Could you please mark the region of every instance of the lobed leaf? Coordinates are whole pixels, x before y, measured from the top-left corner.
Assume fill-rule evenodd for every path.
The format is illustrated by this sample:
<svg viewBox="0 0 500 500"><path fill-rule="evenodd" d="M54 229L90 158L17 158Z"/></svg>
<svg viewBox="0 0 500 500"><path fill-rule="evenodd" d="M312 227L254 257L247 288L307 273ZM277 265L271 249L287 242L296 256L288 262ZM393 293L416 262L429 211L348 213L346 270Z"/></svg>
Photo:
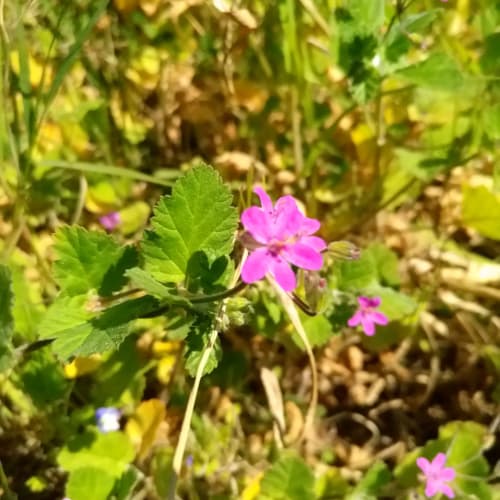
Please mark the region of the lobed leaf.
<svg viewBox="0 0 500 500"><path fill-rule="evenodd" d="M230 253L237 224L237 211L232 205L232 195L215 170L207 165L201 164L190 171L175 183L171 196L163 197L155 209L152 224L153 230L146 233L142 247L144 252L146 268L156 280L179 283L185 279L190 258L195 252L204 251L213 259Z"/></svg>
<svg viewBox="0 0 500 500"><path fill-rule="evenodd" d="M91 232L79 226L65 226L56 232L55 241L55 250L57 257L54 263L54 276L63 293L70 296L75 296L85 294L90 290L97 290L102 287L109 293L122 286L122 279L124 268L120 274L113 270L113 266L131 251L125 247L121 247L113 237L102 232ZM134 264L134 259L126 259L121 268ZM105 279L111 281L105 284Z"/></svg>

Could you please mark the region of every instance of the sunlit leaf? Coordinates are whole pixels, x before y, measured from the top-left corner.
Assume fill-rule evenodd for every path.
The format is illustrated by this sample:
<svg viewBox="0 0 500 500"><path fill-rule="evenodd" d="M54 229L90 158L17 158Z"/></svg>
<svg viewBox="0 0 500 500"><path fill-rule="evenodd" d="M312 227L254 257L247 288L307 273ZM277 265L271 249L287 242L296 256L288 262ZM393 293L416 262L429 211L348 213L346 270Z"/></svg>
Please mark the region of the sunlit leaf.
<svg viewBox="0 0 500 500"><path fill-rule="evenodd" d="M66 486L66 496L72 500L87 500L91 498L94 500L107 500L113 488L115 482L115 478L103 468L93 467L91 463L89 465L72 471L69 476Z"/></svg>
<svg viewBox="0 0 500 500"><path fill-rule="evenodd" d="M185 278L190 258L195 252L204 251L214 259L227 254L231 251L237 220L236 210L231 205L232 195L213 168L203 164L194 168L175 183L171 196L163 197L155 209L152 221L153 231L147 232L143 244L146 268L157 280L178 283Z"/></svg>
<svg viewBox="0 0 500 500"><path fill-rule="evenodd" d="M260 500L311 500L315 499L314 490L314 477L311 470L299 457L291 455L285 455L276 462L264 475L262 479L260 493L257 498Z"/></svg>

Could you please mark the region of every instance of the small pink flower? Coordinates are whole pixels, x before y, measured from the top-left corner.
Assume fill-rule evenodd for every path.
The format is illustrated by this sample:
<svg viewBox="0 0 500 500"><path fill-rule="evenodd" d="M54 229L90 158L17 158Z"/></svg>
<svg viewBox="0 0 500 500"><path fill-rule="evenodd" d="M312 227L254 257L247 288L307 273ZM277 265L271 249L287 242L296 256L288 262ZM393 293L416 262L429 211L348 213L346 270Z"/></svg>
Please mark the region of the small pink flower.
<svg viewBox="0 0 500 500"><path fill-rule="evenodd" d="M111 231L121 222L120 214L117 212L111 212L99 218L100 225L101 224L106 230Z"/></svg>
<svg viewBox="0 0 500 500"><path fill-rule="evenodd" d="M438 453L430 463L428 459L420 456L416 461L417 465L424 474L426 482L425 494L427 498L431 498L438 493L442 493L449 498L454 498L454 493L450 486L446 483L453 480L457 474L452 467L444 467L446 460L446 455L443 453Z"/></svg>
<svg viewBox="0 0 500 500"><path fill-rule="evenodd" d="M375 334L375 324L384 325L388 325L388 318L382 313L375 310L381 304L381 299L378 297L369 298L361 295L358 299L359 308L351 318L347 322L348 326L354 327L360 324L366 335L371 336Z"/></svg>
<svg viewBox="0 0 500 500"><path fill-rule="evenodd" d="M321 253L326 247L325 241L317 236L310 236L320 228L320 222L315 219L305 217L299 210L295 199L291 196L285 196L278 199L274 206L270 198L262 188L257 187L253 190L259 197L262 207L253 206L247 209L242 213L241 220L244 227L254 240L252 251L242 267L242 280L246 283L252 283L261 279L268 273L274 276L279 285L286 291L293 291L296 286L296 278L290 264L309 270L319 270L323 264L323 259Z"/></svg>

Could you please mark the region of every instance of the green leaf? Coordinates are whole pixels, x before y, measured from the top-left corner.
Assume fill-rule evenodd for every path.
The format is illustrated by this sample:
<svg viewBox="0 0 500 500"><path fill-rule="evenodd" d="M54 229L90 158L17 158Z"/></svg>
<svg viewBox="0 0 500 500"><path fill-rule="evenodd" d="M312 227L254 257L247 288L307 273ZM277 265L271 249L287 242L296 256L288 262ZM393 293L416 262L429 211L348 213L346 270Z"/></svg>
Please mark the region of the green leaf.
<svg viewBox="0 0 500 500"><path fill-rule="evenodd" d="M278 460L265 474L261 482L261 491L258 500L312 500L315 498L314 491L314 477L310 469L300 457L292 455L285 455Z"/></svg>
<svg viewBox="0 0 500 500"><path fill-rule="evenodd" d="M375 462L365 474L356 486L354 490L346 498L349 500L356 500L362 498L366 500L379 498L383 488L391 481L391 474L386 464L382 462Z"/></svg>
<svg viewBox="0 0 500 500"><path fill-rule="evenodd" d="M107 500L113 488L115 481L114 477L103 469L90 466L79 468L70 473L66 487L66 496L72 500Z"/></svg>
<svg viewBox="0 0 500 500"><path fill-rule="evenodd" d="M420 86L434 90L448 92L455 92L463 86L465 81L464 76L453 59L443 53L433 53L429 58L422 62L407 67L399 71L398 74L410 82Z"/></svg>
<svg viewBox="0 0 500 500"><path fill-rule="evenodd" d="M220 177L214 169L203 164L194 168L175 183L171 196L163 197L155 209L152 221L153 231L147 232L143 243L146 268L157 280L178 283L184 280L190 258L196 251L204 251L213 259L227 254L231 251L237 223L237 211L231 206L232 196L228 188L224 186Z"/></svg>
<svg viewBox="0 0 500 500"><path fill-rule="evenodd" d="M130 467L116 482L113 493L116 500L132 500L132 494L136 486L141 479L142 475L135 467Z"/></svg>
<svg viewBox="0 0 500 500"><path fill-rule="evenodd" d="M384 22L385 16L385 0L349 0L346 5L346 7L353 19L355 30L358 34L377 34Z"/></svg>
<svg viewBox="0 0 500 500"><path fill-rule="evenodd" d="M414 313L417 307L417 304L414 299L407 295L387 287L375 287L369 289L370 294L381 297L381 304L380 309L391 321L400 320Z"/></svg>
<svg viewBox="0 0 500 500"><path fill-rule="evenodd" d="M463 193L462 216L464 224L475 229L482 235L496 240L500 240L500 196L496 194L484 186L465 186Z"/></svg>
<svg viewBox="0 0 500 500"><path fill-rule="evenodd" d="M189 301L186 299L172 293L172 289L167 287L155 279L148 272L136 267L127 271L126 274L131 280L132 284L138 287L155 297L162 299L166 299L170 303L189 305Z"/></svg>
<svg viewBox="0 0 500 500"><path fill-rule="evenodd" d="M91 319L93 315L85 307L87 300L85 296L68 297L66 296L59 296L49 307L42 318L38 329L40 339L44 339L56 337L66 330L76 327Z"/></svg>
<svg viewBox="0 0 500 500"><path fill-rule="evenodd" d="M45 97L45 110L49 107L52 101L56 96L62 84L65 77L70 71L78 56L85 41L88 39L91 32L97 22L106 9L109 0L101 0L94 4L95 5L95 9L84 28L76 35L75 41L69 50L68 54L62 63L60 64L49 89Z"/></svg>
<svg viewBox="0 0 500 500"><path fill-rule="evenodd" d="M103 164L80 162L69 162L60 160L56 161L50 160L39 161L39 165L46 168L57 168L69 170L73 170L85 173L98 173L111 176L133 179L134 180L146 182L153 184L167 187L172 185L172 180L149 175L129 168Z"/></svg>
<svg viewBox="0 0 500 500"><path fill-rule="evenodd" d="M388 60L395 61L402 55L408 52L412 45L409 35L420 31L424 29L432 23L442 9L435 9L417 13L409 16L399 23L395 24L387 36L386 43L386 56Z"/></svg>
<svg viewBox="0 0 500 500"><path fill-rule="evenodd" d="M497 32L490 35L485 38L484 43L484 49L479 61L482 71L486 74L497 76L497 75L500 70L500 33Z"/></svg>
<svg viewBox="0 0 500 500"><path fill-rule="evenodd" d="M368 250L374 258L380 283L392 286L399 286L401 282L398 267L398 259L396 254L391 250L381 243L375 243L370 246Z"/></svg>
<svg viewBox="0 0 500 500"><path fill-rule="evenodd" d="M40 408L46 408L46 405L54 402L60 399L65 395L68 388L68 382L64 376L60 363L56 362L53 355L49 350L40 350L31 354L29 360L22 367L20 374L20 378L25 392L29 394L36 405Z"/></svg>
<svg viewBox="0 0 500 500"><path fill-rule="evenodd" d="M139 264L139 256L137 250L134 246L129 245L122 248L120 257L109 267L104 276L100 287L98 291L99 295L103 297L111 296L115 292L120 290L125 286L128 281L126 274L126 270L134 267Z"/></svg>
<svg viewBox="0 0 500 500"><path fill-rule="evenodd" d="M318 314L317 316L311 317L303 315L302 322L311 346L321 346L330 340L333 334L333 329L331 324L325 316ZM300 338L294 329L292 334L292 338L298 347L304 350L304 346Z"/></svg>
<svg viewBox="0 0 500 500"><path fill-rule="evenodd" d="M498 103L490 106L486 106L483 110L482 114L483 122L483 128L485 132L492 141L500 140L500 105Z"/></svg>
<svg viewBox="0 0 500 500"><path fill-rule="evenodd" d="M213 323L214 319L212 315L204 314L199 314L191 326L186 340L185 367L189 374L194 377L205 349L209 343L209 339L214 327ZM212 350L204 371L203 375L210 373L216 368L222 356L222 351L218 337L212 349Z"/></svg>
<svg viewBox="0 0 500 500"><path fill-rule="evenodd" d="M98 433L98 434L88 432L76 436L69 439L67 443L58 454L57 461L60 466L65 470L70 472L87 467L94 467L106 471L112 478L119 478L125 471L134 458L135 454L133 446L127 436L121 432Z"/></svg>
<svg viewBox="0 0 500 500"><path fill-rule="evenodd" d="M0 348L9 345L13 331L13 324L12 307L14 300L12 288L12 282L10 270L5 265L0 265Z"/></svg>
<svg viewBox="0 0 500 500"><path fill-rule="evenodd" d="M72 356L87 356L91 354L117 349L130 332L130 322L142 316L154 312L159 306L159 302L153 297L147 295L139 298L132 299L108 308L99 317L93 317L84 309L85 297L62 297L53 304L41 324L41 338L55 338L53 345L53 351L64 360Z"/></svg>
<svg viewBox="0 0 500 500"><path fill-rule="evenodd" d="M361 252L361 256L358 260L346 262L340 262L336 263L336 269L338 280L338 288L342 290L355 290L377 285L378 281L376 263L371 253L367 250Z"/></svg>
<svg viewBox="0 0 500 500"><path fill-rule="evenodd" d="M54 262L54 276L64 294L72 296L84 294L91 290L100 288L108 271L122 256L125 251L116 241L113 237L102 232L90 232L79 226L66 226L58 230L55 237L55 251L58 259Z"/></svg>

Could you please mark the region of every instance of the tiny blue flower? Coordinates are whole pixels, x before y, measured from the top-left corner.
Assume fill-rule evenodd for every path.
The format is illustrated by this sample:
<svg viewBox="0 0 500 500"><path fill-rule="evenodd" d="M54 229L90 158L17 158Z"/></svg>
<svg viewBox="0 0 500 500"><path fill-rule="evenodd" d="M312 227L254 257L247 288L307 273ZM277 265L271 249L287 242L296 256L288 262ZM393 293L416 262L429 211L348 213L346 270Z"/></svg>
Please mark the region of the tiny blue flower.
<svg viewBox="0 0 500 500"><path fill-rule="evenodd" d="M116 431L120 429L120 422L121 412L117 408L111 407L101 407L96 410L95 415L97 423L97 426L100 432L105 433L113 431Z"/></svg>

